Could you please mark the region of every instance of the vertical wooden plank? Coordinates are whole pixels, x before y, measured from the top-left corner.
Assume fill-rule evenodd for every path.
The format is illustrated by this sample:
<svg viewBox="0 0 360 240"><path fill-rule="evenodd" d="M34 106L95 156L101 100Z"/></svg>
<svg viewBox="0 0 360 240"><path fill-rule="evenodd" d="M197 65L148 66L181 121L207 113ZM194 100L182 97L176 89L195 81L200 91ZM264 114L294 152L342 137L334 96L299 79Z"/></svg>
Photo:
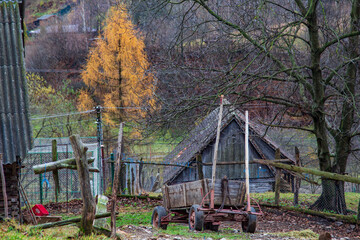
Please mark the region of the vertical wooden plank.
<svg viewBox="0 0 360 240"><path fill-rule="evenodd" d="M201 154L198 154L196 157L197 166L198 178L200 180L204 179L203 170L202 158Z"/></svg>
<svg viewBox="0 0 360 240"><path fill-rule="evenodd" d="M171 209L171 206L169 196L169 190L167 185L164 186L165 197L164 201L166 204L166 208L167 210Z"/></svg>
<svg viewBox="0 0 360 240"><path fill-rule="evenodd" d="M7 194L6 183L4 170L3 165L3 154L0 154L0 172L1 176L2 190L4 204L4 208L5 218L7 219L9 217L8 213L8 201Z"/></svg>
<svg viewBox="0 0 360 240"><path fill-rule="evenodd" d="M135 190L135 177L134 168L131 168L131 194L135 195L134 194Z"/></svg>
<svg viewBox="0 0 360 240"><path fill-rule="evenodd" d="M60 192L60 187L58 171L57 169L52 171L53 175L54 182L55 186L55 201L58 202L58 196ZM57 142L55 138L53 141L52 139L52 161L55 162L57 161L57 154L58 156L57 149Z"/></svg>
<svg viewBox="0 0 360 240"><path fill-rule="evenodd" d="M186 184L185 182L183 185L182 183L182 187L184 202L184 206L187 206L187 201L188 203L187 199Z"/></svg>
<svg viewBox="0 0 360 240"><path fill-rule="evenodd" d="M281 169L277 168L276 167L275 184L275 205L279 205L280 191L281 172ZM278 149L276 149L275 154L275 159L280 159L280 150Z"/></svg>
<svg viewBox="0 0 360 240"><path fill-rule="evenodd" d="M127 184L128 194L130 195L134 193L131 188L131 173L130 168L131 170L131 164L127 164Z"/></svg>

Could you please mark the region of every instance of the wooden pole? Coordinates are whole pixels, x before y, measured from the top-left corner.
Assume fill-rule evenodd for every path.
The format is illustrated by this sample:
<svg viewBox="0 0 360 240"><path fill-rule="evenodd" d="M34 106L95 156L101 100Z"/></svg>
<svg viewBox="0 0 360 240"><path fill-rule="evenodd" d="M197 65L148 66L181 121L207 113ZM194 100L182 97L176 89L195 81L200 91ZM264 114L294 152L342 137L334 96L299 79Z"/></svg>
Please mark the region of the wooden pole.
<svg viewBox="0 0 360 240"><path fill-rule="evenodd" d="M343 175L335 173L327 172L309 168L300 167L293 165L286 164L261 160L253 160L256 162L260 164L268 165L283 169L290 171L304 173L308 173L313 175L320 176L325 178L334 180L343 181L359 184L360 184L360 178L351 177L346 175Z"/></svg>
<svg viewBox="0 0 360 240"><path fill-rule="evenodd" d="M281 172L280 168L276 168L275 183L275 205L279 205L280 191L281 174ZM280 157L280 150L278 149L276 149L275 154L275 159L279 159Z"/></svg>
<svg viewBox="0 0 360 240"><path fill-rule="evenodd" d="M294 198L294 206L296 206L298 205L299 191L301 184L301 178L297 177L295 177L295 181ZM295 148L295 153L296 165L300 167L301 167L300 155L299 150L296 146Z"/></svg>
<svg viewBox="0 0 360 240"><path fill-rule="evenodd" d="M85 235L91 235L92 231L93 222L95 217L95 211L96 207L94 199L92 195L88 163L86 153L88 149L82 142L79 135L71 135L70 140L74 153L76 161L80 184L81 189L81 193L83 201L82 218L80 223L81 229Z"/></svg>
<svg viewBox="0 0 360 240"><path fill-rule="evenodd" d="M1 176L2 190L3 195L4 207L5 218L7 219L9 217L8 212L8 200L7 196L6 183L4 170L3 165L3 154L0 154L0 172Z"/></svg>
<svg viewBox="0 0 360 240"><path fill-rule="evenodd" d="M25 201L25 204L29 212L31 218L34 224L36 225L37 223L36 217L31 207L30 208L30 204L24 189L21 183L21 181L19 181L20 191L20 193Z"/></svg>
<svg viewBox="0 0 360 240"><path fill-rule="evenodd" d="M214 193L215 185L216 169L216 165L217 159L218 149L220 134L222 117L223 109L223 95L221 95L220 100L220 107L219 111L217 129L216 140L214 150L213 162L212 169L212 175L211 190L210 195L211 193L210 200L210 208L214 209Z"/></svg>
<svg viewBox="0 0 360 240"><path fill-rule="evenodd" d="M123 128L123 123L120 123L119 133L118 135L118 139L117 156L115 168L115 174L112 191L111 206L111 237L114 238L116 237L116 216L115 212L116 208L116 200L119 182L120 169L121 161L121 153L122 149L121 144L122 146Z"/></svg>
<svg viewBox="0 0 360 240"><path fill-rule="evenodd" d="M53 176L55 187L55 201L58 202L58 196L60 192L60 187L58 171L56 168L54 171L53 169ZM52 162L56 162L57 160L57 142L54 138L54 140L52 140Z"/></svg>
<svg viewBox="0 0 360 240"><path fill-rule="evenodd" d="M198 179L200 180L204 179L203 171L203 167L202 158L201 154L198 154L196 157L197 167L198 175Z"/></svg>
<svg viewBox="0 0 360 240"><path fill-rule="evenodd" d="M251 211L250 204L250 195L249 176L249 137L248 118L248 111L245 111L245 175L246 181L245 183L246 187L247 205L247 209L245 209L249 212Z"/></svg>

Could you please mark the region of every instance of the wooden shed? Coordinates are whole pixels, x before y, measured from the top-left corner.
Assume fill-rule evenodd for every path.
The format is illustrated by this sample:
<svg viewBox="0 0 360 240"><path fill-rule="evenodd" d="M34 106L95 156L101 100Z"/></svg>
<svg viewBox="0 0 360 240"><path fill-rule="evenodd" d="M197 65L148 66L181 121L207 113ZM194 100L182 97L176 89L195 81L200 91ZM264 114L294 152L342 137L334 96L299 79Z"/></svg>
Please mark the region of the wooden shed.
<svg viewBox="0 0 360 240"><path fill-rule="evenodd" d="M5 184L0 181L0 218L4 217L5 213L4 209L5 203L4 198L7 198L8 212L9 216L18 219L21 217L20 210L19 180L21 167L21 159L24 159L28 151L31 147L31 131L29 119L27 92L25 74L24 55L21 14L23 9L23 2L15 0L11 1L4 0L0 0L0 153L2 162L0 170L3 168ZM6 186L6 194L3 192L4 186Z"/></svg>
<svg viewBox="0 0 360 240"><path fill-rule="evenodd" d="M175 167L165 169L163 177L164 183L169 185L192 181L199 180L199 169L203 174L203 178L211 178L212 170L212 164L217 125L219 108L214 110L190 132L189 136L176 146L174 150L164 158L164 163L179 163L189 165L197 168ZM245 117L243 113L237 109L233 108L228 101L224 100L225 104L221 126L216 174L216 178L222 178L226 175L228 179L245 180L245 172ZM275 176L275 170L265 165L254 163L252 159L261 159L268 160L275 159L275 152L278 147L269 137L265 136L263 127L250 121L249 126L249 154L250 188L251 192L265 192L274 190ZM283 191L291 191L292 187L293 177L283 171L282 178L282 185ZM295 164L294 158L289 154L281 150L281 159L288 159L284 161L289 164Z"/></svg>

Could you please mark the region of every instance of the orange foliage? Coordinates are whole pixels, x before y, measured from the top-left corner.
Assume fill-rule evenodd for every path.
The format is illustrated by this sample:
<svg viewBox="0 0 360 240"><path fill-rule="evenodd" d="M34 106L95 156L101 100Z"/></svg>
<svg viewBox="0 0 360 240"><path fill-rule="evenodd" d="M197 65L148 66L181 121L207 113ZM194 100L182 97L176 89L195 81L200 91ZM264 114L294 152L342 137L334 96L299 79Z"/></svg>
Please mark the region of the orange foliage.
<svg viewBox="0 0 360 240"><path fill-rule="evenodd" d="M79 99L79 108L86 107L94 103L92 99L98 104L103 106L109 108L108 114L104 114L104 120L109 123L114 123L120 120L128 120L135 117L144 117L145 111L141 109L131 109L128 107L137 107L154 106L154 100L153 96L154 88L154 76L148 72L149 64L146 54L144 50L145 46L142 38L129 18L127 10L122 4L111 9L103 33L96 42L96 46L91 49L82 77L84 82L93 94L91 99L88 92L81 92ZM119 109L119 107L124 107L128 109Z"/></svg>

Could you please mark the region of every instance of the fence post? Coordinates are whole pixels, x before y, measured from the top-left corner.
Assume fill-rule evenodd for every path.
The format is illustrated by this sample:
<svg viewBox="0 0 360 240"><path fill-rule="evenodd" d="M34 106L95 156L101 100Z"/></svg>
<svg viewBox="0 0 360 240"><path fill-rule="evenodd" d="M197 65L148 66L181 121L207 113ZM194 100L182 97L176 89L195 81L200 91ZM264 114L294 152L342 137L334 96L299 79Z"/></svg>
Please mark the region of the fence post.
<svg viewBox="0 0 360 240"><path fill-rule="evenodd" d="M276 168L275 183L275 205L279 205L280 191L281 174L281 170L278 168ZM278 149L276 149L275 154L275 159L280 159L281 155L280 154L280 150Z"/></svg>
<svg viewBox="0 0 360 240"><path fill-rule="evenodd" d="M58 202L58 197L60 192L60 188L59 177L58 170L53 170L52 173L54 181L55 187L55 201ZM58 160L57 143L56 139L53 139L52 142L52 161L55 162Z"/></svg>
<svg viewBox="0 0 360 240"><path fill-rule="evenodd" d="M114 154L112 152L110 156L111 164L111 177L112 181L111 179L112 183L112 187L114 183L114 160L115 162L114 158Z"/></svg>
<svg viewBox="0 0 360 240"><path fill-rule="evenodd" d="M43 204L43 193L42 178L42 174L39 174L39 180L40 194L40 203Z"/></svg>
<svg viewBox="0 0 360 240"><path fill-rule="evenodd" d="M40 203L43 204L43 186L42 182L43 184L42 174L39 174L39 178L40 194ZM42 155L40 152L40 163L43 163L42 159Z"/></svg>
<svg viewBox="0 0 360 240"><path fill-rule="evenodd" d="M294 198L294 206L297 206L298 204L299 192L301 184L301 179L299 177L295 177L295 181ZM296 146L295 148L295 151L296 165L297 166L301 167L300 155L299 150Z"/></svg>

